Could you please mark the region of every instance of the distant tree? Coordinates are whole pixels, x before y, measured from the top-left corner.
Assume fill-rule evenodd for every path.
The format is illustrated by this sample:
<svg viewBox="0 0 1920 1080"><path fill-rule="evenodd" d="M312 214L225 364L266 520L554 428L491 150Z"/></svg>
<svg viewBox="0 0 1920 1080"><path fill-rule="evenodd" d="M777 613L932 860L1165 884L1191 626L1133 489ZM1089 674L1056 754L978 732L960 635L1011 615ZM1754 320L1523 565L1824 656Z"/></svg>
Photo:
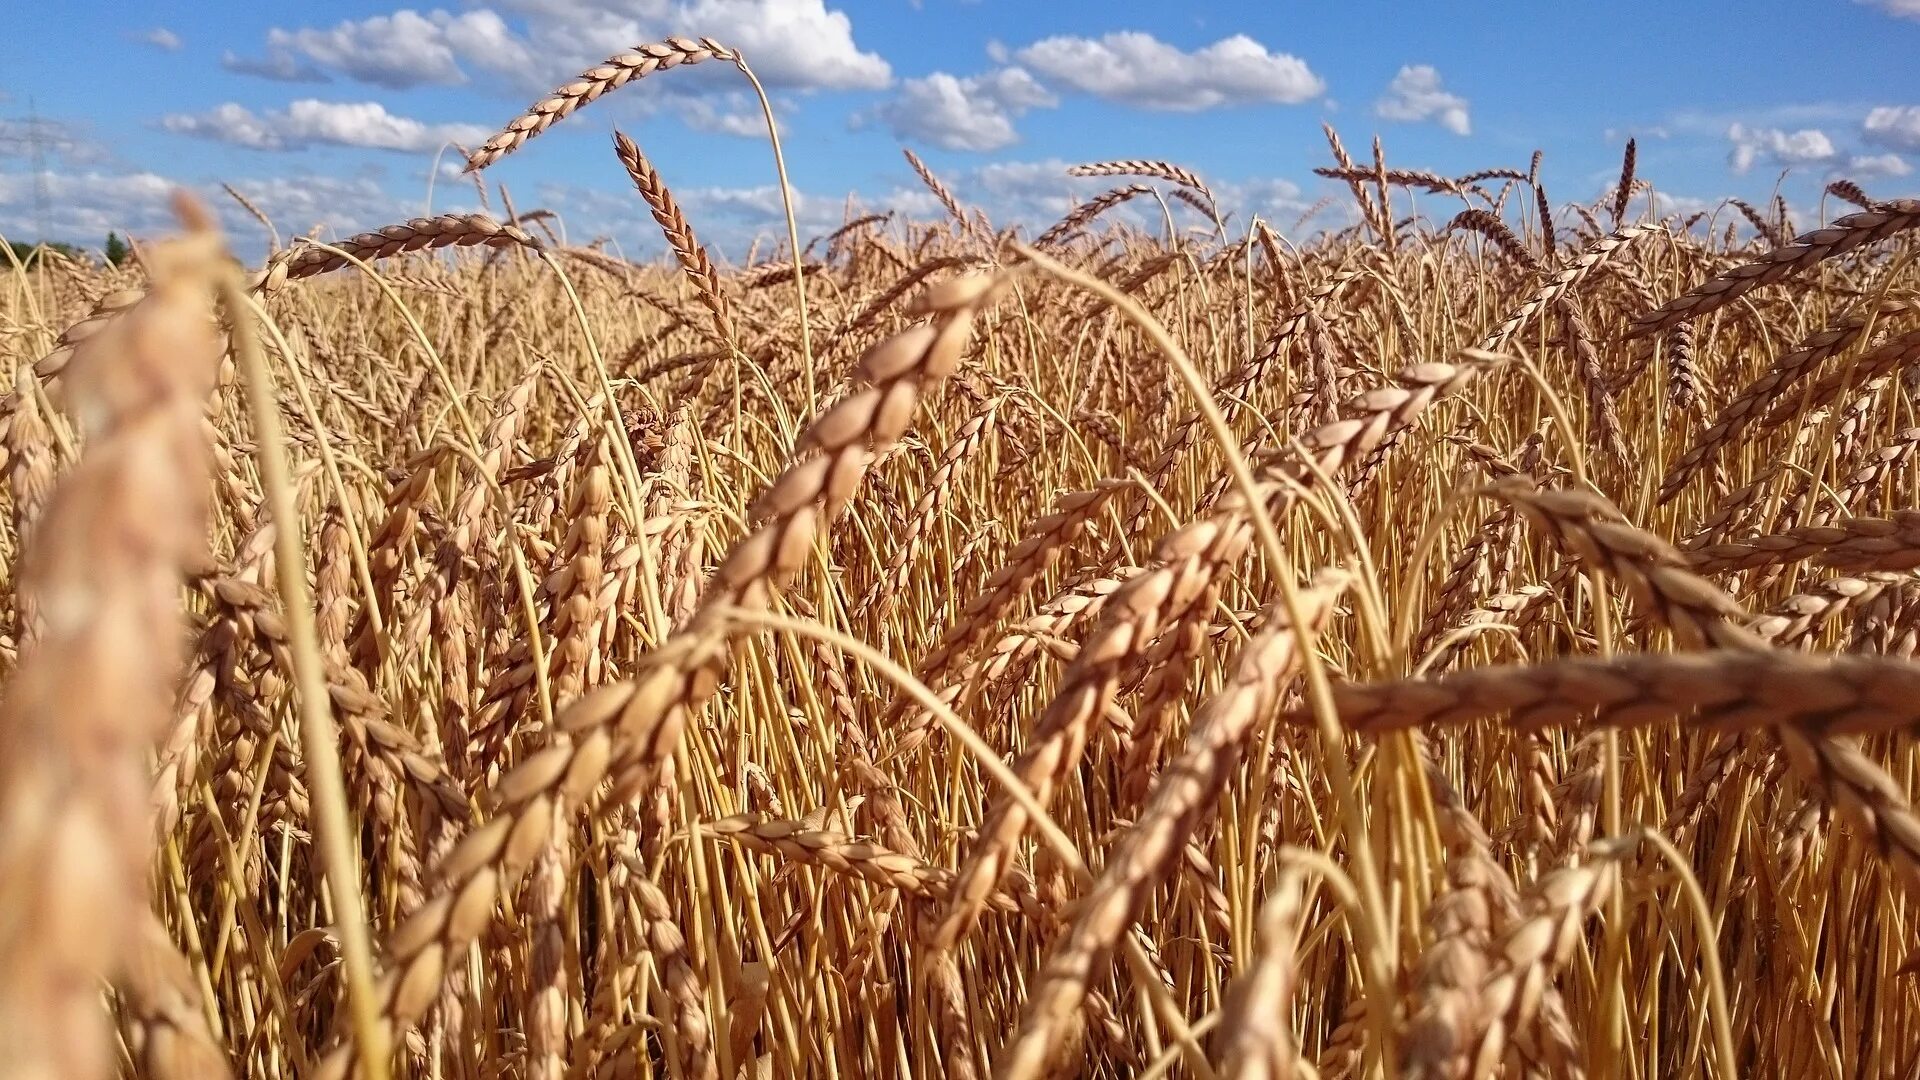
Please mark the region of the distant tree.
<svg viewBox="0 0 1920 1080"><path fill-rule="evenodd" d="M110 232L106 240L104 252L106 260L113 266L119 267L131 256L131 252L126 243L119 238L116 232Z"/></svg>
<svg viewBox="0 0 1920 1080"><path fill-rule="evenodd" d="M87 256L77 246L60 242L45 242L34 244L18 241L8 241L7 246L11 251L13 260L4 260L0 260L0 271L11 267L12 261L17 259L24 268L32 268L37 265L41 251L50 249L81 262L88 261Z"/></svg>

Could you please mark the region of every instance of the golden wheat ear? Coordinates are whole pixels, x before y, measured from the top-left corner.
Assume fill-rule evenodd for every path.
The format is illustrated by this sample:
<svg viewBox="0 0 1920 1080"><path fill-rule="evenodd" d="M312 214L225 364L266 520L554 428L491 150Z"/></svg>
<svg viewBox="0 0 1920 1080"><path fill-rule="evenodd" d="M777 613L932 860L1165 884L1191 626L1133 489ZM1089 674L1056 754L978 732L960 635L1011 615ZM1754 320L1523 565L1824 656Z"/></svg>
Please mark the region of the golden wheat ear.
<svg viewBox="0 0 1920 1080"><path fill-rule="evenodd" d="M154 843L147 765L171 719L174 686L182 673L180 587L184 572L204 561L209 457L201 418L221 365L212 319L215 284L226 270L221 241L204 211L181 195L177 205L188 234L146 248L151 289L114 320L78 342L63 377L87 442L79 458L54 487L15 567L14 585L34 625L0 706L0 1036L11 1070L26 1076L105 1076L114 1057L98 991L100 980L125 977L137 1024L164 1067L194 1061L221 1076L227 1063L205 1028L196 986L180 977L172 943L151 925L147 896Z"/></svg>

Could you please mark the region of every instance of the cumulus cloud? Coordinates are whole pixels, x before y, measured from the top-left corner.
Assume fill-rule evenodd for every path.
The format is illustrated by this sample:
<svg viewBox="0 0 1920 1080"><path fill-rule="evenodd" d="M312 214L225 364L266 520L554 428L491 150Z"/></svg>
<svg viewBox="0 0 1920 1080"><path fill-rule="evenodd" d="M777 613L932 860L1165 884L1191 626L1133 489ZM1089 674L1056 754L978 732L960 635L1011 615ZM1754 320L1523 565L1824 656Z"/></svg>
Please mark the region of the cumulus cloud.
<svg viewBox="0 0 1920 1080"><path fill-rule="evenodd" d="M286 53L261 57L245 57L226 50L221 57L221 68L233 73L282 82L299 83L326 83L331 81L330 77L316 66Z"/></svg>
<svg viewBox="0 0 1920 1080"><path fill-rule="evenodd" d="M397 199L369 176L309 176L233 181L232 185L278 224L283 233L304 233L317 226L326 234L342 236L402 220L420 212L418 198ZM437 214L477 210L471 187L442 188L452 198L437 198L433 209Z"/></svg>
<svg viewBox="0 0 1920 1080"><path fill-rule="evenodd" d="M1214 185L1217 200L1223 212L1238 212L1243 215L1255 215L1282 229L1289 227L1304 215L1316 210L1316 203L1307 197L1298 183L1282 178L1263 178L1248 181L1224 182Z"/></svg>
<svg viewBox="0 0 1920 1080"><path fill-rule="evenodd" d="M1026 224L1032 234L1055 220L1079 200L1111 184L1110 180L1069 178L1065 174L1069 161L1051 159L1040 161L995 162L968 169L941 170L941 176L965 205L983 207L998 225ZM741 262L758 238L762 256L785 237L785 220L777 185L750 186L676 186L675 193L702 240L716 257ZM611 236L631 257L644 258L665 254L660 235L643 213L637 214L632 192L546 183L535 188L541 203L562 213L571 237ZM894 211L918 220L941 220L946 212L904 165L899 166L895 183L849 196L845 191L798 190L794 193L796 217L802 240L832 232L850 217L873 211Z"/></svg>
<svg viewBox="0 0 1920 1080"><path fill-rule="evenodd" d="M156 27L130 35L134 40L166 52L175 52L181 49L183 43L178 35L165 27Z"/></svg>
<svg viewBox="0 0 1920 1080"><path fill-rule="evenodd" d="M336 72L350 79L398 90L423 85L456 85L468 79L458 62L461 56L484 57L488 66L504 66L531 59L511 46L512 35L498 13L484 9L456 15L437 10L424 15L405 9L393 13L344 22L328 29L269 30L266 58L253 63L286 67L305 63Z"/></svg>
<svg viewBox="0 0 1920 1080"><path fill-rule="evenodd" d="M1113 178L1077 178L1066 175L1071 162L1056 158L1023 161L998 161L941 174L964 205L982 207L997 226L1024 225L1030 236L1052 224L1081 201L1113 185ZM1214 178L1212 185L1223 213L1259 216L1284 231L1315 207L1313 201L1296 183L1282 178L1257 178L1240 180ZM1162 221L1159 209L1149 201L1139 200L1110 211L1107 220L1129 222L1137 226L1158 230ZM910 186L887 195L878 205L935 218L944 212L928 198L923 206L907 200L922 189L907 176L902 180ZM1339 206L1330 216L1339 216Z"/></svg>
<svg viewBox="0 0 1920 1080"><path fill-rule="evenodd" d="M1876 155L1854 155L1848 161L1844 169L1836 171L1855 178L1894 177L1907 175L1912 171L1910 165L1896 153L1884 153Z"/></svg>
<svg viewBox="0 0 1920 1080"><path fill-rule="evenodd" d="M1389 85L1385 94L1375 103L1375 114L1385 119L1409 122L1432 121L1457 135L1466 136L1472 131L1467 100L1444 89L1440 75L1432 65L1404 65Z"/></svg>
<svg viewBox="0 0 1920 1080"><path fill-rule="evenodd" d="M225 103L206 113L169 115L160 122L164 130L260 150L299 150L318 144L407 152L432 151L447 142L473 144L488 137L491 130L472 124L431 124L389 113L379 102L336 103L305 99L293 102L287 109L256 113L236 103Z"/></svg>
<svg viewBox="0 0 1920 1080"><path fill-rule="evenodd" d="M710 34L745 52L764 84L785 88L878 89L891 83L891 69L884 59L855 45L850 18L826 7L825 0L503 0L494 7L478 7L461 12L401 10L324 28L271 29L264 57L230 59L228 69L275 78L310 69L393 89L427 85L458 85L482 74L488 83L517 94L540 93L616 52L675 34ZM718 84L718 79L676 75L666 93L684 95L692 87ZM502 11L517 17L517 26Z"/></svg>
<svg viewBox="0 0 1920 1080"><path fill-rule="evenodd" d="M1225 105L1261 103L1297 104L1322 95L1326 84L1297 56L1272 51L1246 35L1234 35L1189 53L1145 33L1128 31L1108 34L1098 39L1073 36L1053 36L1017 50L1018 61L1042 77L1079 91L1144 108L1177 111L1195 111Z"/></svg>
<svg viewBox="0 0 1920 1080"><path fill-rule="evenodd" d="M675 196L711 254L722 263L742 261L758 240L762 259L786 234L785 216L777 184L741 187L676 185ZM608 237L631 259L658 257L666 253L663 239L630 190L622 191L549 183L536 186L541 205L555 210L561 217L569 237ZM830 232L841 224L848 204L844 195L829 195L794 190L795 219L803 239Z"/></svg>
<svg viewBox="0 0 1920 1080"><path fill-rule="evenodd" d="M27 172L0 172L0 232L14 239L57 239L97 249L109 231L146 237L175 231L178 226L170 206L171 194L182 187L200 194L202 202L220 216L238 251L266 241L266 231L213 182L190 182L150 171L56 170L45 175L50 201L44 236L32 195L35 178ZM399 220L418 212L418 201L395 199L371 178L312 175L260 180L235 180L232 185L278 224L283 234L304 232L317 225L334 235L345 235ZM466 209L449 205L441 210Z"/></svg>
<svg viewBox="0 0 1920 1080"><path fill-rule="evenodd" d="M1895 150L1920 151L1920 106L1884 106L1871 109L1862 123L1862 134L1867 141Z"/></svg>
<svg viewBox="0 0 1920 1080"><path fill-rule="evenodd" d="M166 201L175 184L160 175L145 172L122 175L90 171L81 173L52 172L42 175L47 188L47 219L42 223L34 197L35 175L25 172L0 174L0 232L12 239L46 239L98 245L109 230L149 231L166 226Z"/></svg>
<svg viewBox="0 0 1920 1080"><path fill-rule="evenodd" d="M1009 67L985 74L960 79L943 71L905 81L894 99L877 108L872 116L899 138L924 142L950 150L987 151L1001 148L1019 141L1013 120L1030 109L1054 107L1058 99L1021 67Z"/></svg>
<svg viewBox="0 0 1920 1080"><path fill-rule="evenodd" d="M49 160L56 165L89 167L103 165L115 158L112 146L92 136L88 125L66 120L43 117L33 120L0 117L0 146L11 146L25 149L29 142L37 142Z"/></svg>
<svg viewBox="0 0 1920 1080"><path fill-rule="evenodd" d="M1100 182L1092 179L1067 177L1066 171L1072 163L1057 158L1035 161L995 161L950 177L952 185L963 201L979 203L997 220L1045 224L1062 215L1084 197L1100 189Z"/></svg>
<svg viewBox="0 0 1920 1080"><path fill-rule="evenodd" d="M1855 0L1855 2L1878 8L1897 17L1920 20L1920 0Z"/></svg>
<svg viewBox="0 0 1920 1080"><path fill-rule="evenodd" d="M705 98L691 98L678 103L676 110L681 119L693 130L753 139L764 139L767 133L765 118L757 103L746 94L728 95L723 107ZM783 134L787 125L782 121L780 103L776 102L776 125Z"/></svg>
<svg viewBox="0 0 1920 1080"><path fill-rule="evenodd" d="M758 74L770 85L798 88L879 89L891 83L891 66L877 54L862 51L854 44L851 20L843 12L827 10L823 0L699 0L677 4L665 20L676 33L698 28L743 51Z"/></svg>
<svg viewBox="0 0 1920 1080"><path fill-rule="evenodd" d="M1744 174L1758 162L1784 167L1832 162L1838 159L1839 153L1829 136L1823 130L1810 128L1790 132L1776 128L1751 128L1737 122L1728 127L1727 138L1733 144L1729 154L1729 163L1734 172Z"/></svg>

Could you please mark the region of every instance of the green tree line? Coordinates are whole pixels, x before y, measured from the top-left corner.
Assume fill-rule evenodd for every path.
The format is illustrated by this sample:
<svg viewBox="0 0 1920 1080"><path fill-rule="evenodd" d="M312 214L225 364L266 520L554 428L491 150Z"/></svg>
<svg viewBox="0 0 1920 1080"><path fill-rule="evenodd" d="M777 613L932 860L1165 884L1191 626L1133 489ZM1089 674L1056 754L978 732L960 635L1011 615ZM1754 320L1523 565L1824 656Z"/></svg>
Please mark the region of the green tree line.
<svg viewBox="0 0 1920 1080"><path fill-rule="evenodd" d="M93 253L76 245L55 241L32 243L21 241L6 241L12 257L7 262L9 266L15 262L30 269L37 264L41 250L51 250L76 260L91 261L94 257ZM101 250L106 262L116 267L124 264L133 254L130 245L115 232L110 232Z"/></svg>

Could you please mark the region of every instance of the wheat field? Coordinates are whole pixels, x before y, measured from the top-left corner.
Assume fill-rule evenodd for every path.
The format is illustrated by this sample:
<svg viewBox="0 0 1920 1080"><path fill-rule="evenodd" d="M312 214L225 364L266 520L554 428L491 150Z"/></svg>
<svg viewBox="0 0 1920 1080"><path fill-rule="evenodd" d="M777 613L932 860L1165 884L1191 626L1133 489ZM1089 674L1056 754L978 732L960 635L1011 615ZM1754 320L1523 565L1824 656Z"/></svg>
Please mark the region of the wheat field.
<svg viewBox="0 0 1920 1080"><path fill-rule="evenodd" d="M1185 167L1146 159L1075 167L1118 185L1055 222L992 222L908 153L947 218L871 214L735 264L705 250L654 161L623 134L611 150L675 257L647 266L562 240L545 210L423 218L348 238L297 236L245 271L202 205L182 196L178 236L147 238L121 269L43 253L0 283L5 576L0 713L0 1075L25 1078L1124 1077L1910 1077L1920 1073L1920 822L1908 800L1920 776L1920 514L1913 458L1920 441L1920 203L1833 183L1817 223L1793 223L1784 204L1662 217L1632 159L1597 204L1551 202L1540 162L1452 178L1352 157L1329 128L1325 174L1350 190L1349 225L1307 236L1236 213ZM612 90L683 64L748 65L719 41L674 39L611 57L469 154L476 173Z"/></svg>

